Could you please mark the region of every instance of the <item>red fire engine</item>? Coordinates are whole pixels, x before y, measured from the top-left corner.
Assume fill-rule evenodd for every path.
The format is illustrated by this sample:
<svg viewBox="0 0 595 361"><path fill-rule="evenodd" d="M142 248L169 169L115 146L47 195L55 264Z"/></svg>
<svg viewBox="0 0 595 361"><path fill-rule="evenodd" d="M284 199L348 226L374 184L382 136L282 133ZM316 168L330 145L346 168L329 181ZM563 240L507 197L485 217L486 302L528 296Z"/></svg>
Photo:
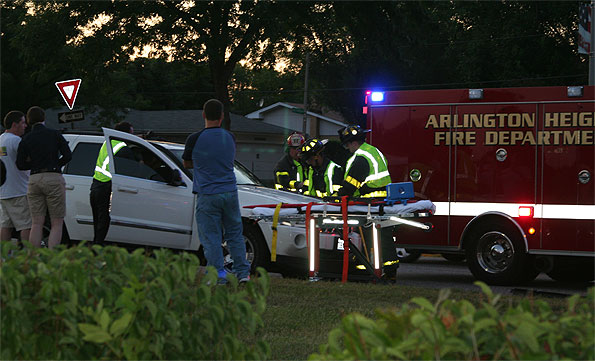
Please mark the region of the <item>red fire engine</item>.
<svg viewBox="0 0 595 361"><path fill-rule="evenodd" d="M474 277L492 284L512 284L532 281L541 271L558 281L590 281L594 280L595 208L595 86L557 87L366 92L367 127L372 130L368 140L386 155L393 182L413 181L416 198L432 200L436 206L436 213L432 218L433 230L427 233L413 232L403 226L395 231L396 245L414 255L421 253L441 253L447 256L465 258Z"/></svg>

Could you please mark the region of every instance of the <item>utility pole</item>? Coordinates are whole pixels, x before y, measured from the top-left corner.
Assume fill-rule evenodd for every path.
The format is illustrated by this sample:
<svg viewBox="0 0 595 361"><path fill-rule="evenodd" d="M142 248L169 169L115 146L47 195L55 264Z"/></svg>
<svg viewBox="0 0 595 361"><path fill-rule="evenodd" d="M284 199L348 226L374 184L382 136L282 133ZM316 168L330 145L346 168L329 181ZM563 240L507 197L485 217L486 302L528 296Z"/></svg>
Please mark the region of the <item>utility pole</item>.
<svg viewBox="0 0 595 361"><path fill-rule="evenodd" d="M309 66L309 52L306 53L305 70L305 82L304 91L303 108L304 108L302 132L305 136L307 132L306 133L307 128L307 124L308 102L308 88Z"/></svg>
<svg viewBox="0 0 595 361"><path fill-rule="evenodd" d="M595 22L595 0L591 0L591 15L590 38L590 44L589 67L589 85L595 85L595 26L594 28Z"/></svg>

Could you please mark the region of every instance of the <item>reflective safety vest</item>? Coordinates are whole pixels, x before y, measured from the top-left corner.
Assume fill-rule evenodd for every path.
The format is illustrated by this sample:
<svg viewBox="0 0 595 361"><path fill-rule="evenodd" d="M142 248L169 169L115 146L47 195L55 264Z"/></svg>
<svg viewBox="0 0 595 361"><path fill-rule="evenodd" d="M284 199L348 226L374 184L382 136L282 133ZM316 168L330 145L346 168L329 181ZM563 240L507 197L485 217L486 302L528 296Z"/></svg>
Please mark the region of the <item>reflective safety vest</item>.
<svg viewBox="0 0 595 361"><path fill-rule="evenodd" d="M391 181L386 159L382 153L375 147L364 142L356 152L347 161L345 173L345 180L356 187L357 189L353 196L370 197L386 197L387 193L385 188ZM367 160L369 167L369 174L363 182L360 182L349 176L349 171L353 162L357 156L363 157ZM384 188L384 190L380 190L365 194L360 194L359 190L363 185L367 185L368 188Z"/></svg>
<svg viewBox="0 0 595 361"><path fill-rule="evenodd" d="M336 169L341 167L337 164L330 160L324 172L325 190L314 189L313 178L314 171L311 166L309 169L308 176L307 184L308 182L308 188L307 195L315 196L321 198L325 197L330 196L339 190L342 184L334 184L333 181L334 174Z"/></svg>
<svg viewBox="0 0 595 361"><path fill-rule="evenodd" d="M295 160L292 160L294 165L297 169L296 170L296 180L290 180L289 185L289 189L282 186L284 185L279 184L279 177L284 175L290 177L289 172L285 171L276 172L275 174L277 183L275 184L275 188L281 190L283 189L295 192L297 191L295 184L300 182L304 183L304 185L308 186L305 173L304 168L301 163Z"/></svg>
<svg viewBox="0 0 595 361"><path fill-rule="evenodd" d="M111 181L112 177L109 166L109 158L107 150L106 143L104 142L101 147L98 156L96 164L93 178L99 180L97 181L106 182ZM121 149L127 145L125 142L115 140L111 140L113 156Z"/></svg>

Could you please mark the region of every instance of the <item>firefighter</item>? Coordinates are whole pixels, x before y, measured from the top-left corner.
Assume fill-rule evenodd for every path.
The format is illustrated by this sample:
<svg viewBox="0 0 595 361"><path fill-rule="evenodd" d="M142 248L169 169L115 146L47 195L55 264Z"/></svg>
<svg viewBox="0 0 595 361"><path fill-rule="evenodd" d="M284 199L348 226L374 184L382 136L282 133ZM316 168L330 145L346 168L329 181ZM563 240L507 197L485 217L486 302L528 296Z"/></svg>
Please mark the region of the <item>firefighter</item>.
<svg viewBox="0 0 595 361"><path fill-rule="evenodd" d="M343 169L338 165L326 157L324 151L327 140L310 139L302 145L300 155L301 159L309 165L307 175L307 179L308 189L303 193L322 198L335 194L340 187L340 185L343 180Z"/></svg>
<svg viewBox="0 0 595 361"><path fill-rule="evenodd" d="M386 187L391 181L387 161L383 154L375 147L365 142L365 137L369 130L365 130L356 124L339 130L340 142L353 154L346 162L344 179L338 192L338 196L362 197L371 198L381 197L383 200L387 195ZM394 281L398 264L396 249L393 240L392 227L380 229L380 238L383 262L383 277L388 280ZM371 227L366 227L363 232L365 240L372 240Z"/></svg>
<svg viewBox="0 0 595 361"><path fill-rule="evenodd" d="M295 192L301 192L304 187L306 172L306 167L300 162L299 153L301 147L305 140L304 136L301 133L295 132L288 137L286 143L287 154L278 162L274 170L275 188Z"/></svg>

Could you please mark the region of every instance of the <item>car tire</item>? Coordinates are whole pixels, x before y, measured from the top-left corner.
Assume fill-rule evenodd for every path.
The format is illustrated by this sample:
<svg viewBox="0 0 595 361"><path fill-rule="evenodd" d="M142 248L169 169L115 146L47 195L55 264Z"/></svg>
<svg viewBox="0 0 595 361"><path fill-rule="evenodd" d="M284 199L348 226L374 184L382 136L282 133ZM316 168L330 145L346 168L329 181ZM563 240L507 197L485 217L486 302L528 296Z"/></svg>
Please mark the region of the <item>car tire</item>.
<svg viewBox="0 0 595 361"><path fill-rule="evenodd" d="M468 266L475 278L491 285L509 285L522 284L534 280L540 272L534 268L531 256L526 253L522 236L519 231L514 225L503 221L501 222L492 220L484 223L470 233L466 246L466 257Z"/></svg>
<svg viewBox="0 0 595 361"><path fill-rule="evenodd" d="M246 257L251 265L251 273L254 274L257 267L262 267L268 270L270 262L270 253L263 237L259 230L255 228L255 226L245 223L243 233L244 239L246 243ZM233 266L233 262L229 253L224 244L223 248L224 256L224 266L230 273Z"/></svg>
<svg viewBox="0 0 595 361"><path fill-rule="evenodd" d="M398 248L396 249L397 253L397 256L400 262L405 263L412 263L418 260L421 256L421 251L405 249L406 248Z"/></svg>
<svg viewBox="0 0 595 361"><path fill-rule="evenodd" d="M42 237L41 242L43 247L48 247L48 240L51 228L51 224L50 219L48 214L45 220L42 231ZM69 247L74 244L71 240L68 234L65 223L63 223L62 227L62 235L61 239L60 244Z"/></svg>

